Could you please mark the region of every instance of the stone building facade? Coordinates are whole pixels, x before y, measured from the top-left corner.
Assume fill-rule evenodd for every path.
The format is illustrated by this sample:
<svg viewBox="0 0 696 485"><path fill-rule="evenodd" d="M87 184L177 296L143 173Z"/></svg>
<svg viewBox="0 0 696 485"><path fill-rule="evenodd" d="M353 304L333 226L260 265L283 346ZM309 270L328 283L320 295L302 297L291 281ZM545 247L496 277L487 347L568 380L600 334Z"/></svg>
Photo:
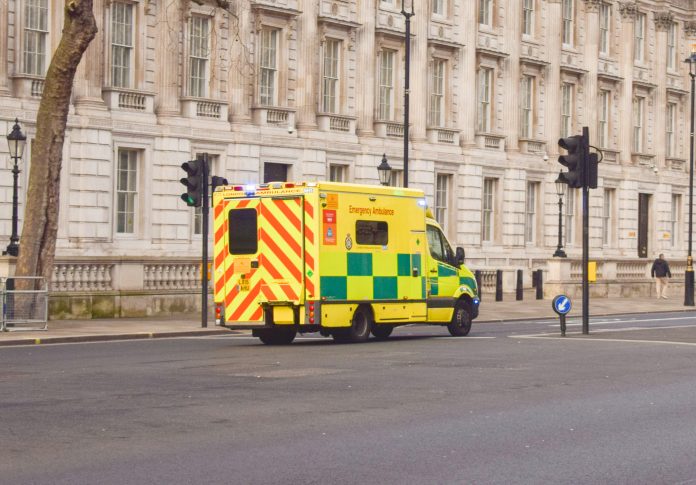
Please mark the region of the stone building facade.
<svg viewBox="0 0 696 485"><path fill-rule="evenodd" d="M195 282L195 256L200 253L200 215L180 201L180 164L205 151L213 156L212 172L238 184L274 180L334 180L377 184L377 167L384 153L395 170L394 184L403 179L404 18L400 0L265 0L232 2L228 9L186 0L93 0L99 31L80 65L75 82L65 144L54 290L126 291L134 277L133 291L178 288L185 279ZM590 253L605 260L634 261L664 252L673 260L686 255L690 102L687 58L696 35L696 2L690 0L432 0L414 3L411 46L409 186L421 188L452 241L466 248L468 262L473 268L543 267L557 246L558 202L553 183L559 172L557 140L589 126L592 144L603 150L598 189L590 191ZM9 133L16 116L31 141L46 68L60 38L63 2L55 0L9 0L0 2L0 128ZM566 195L563 215L566 251L572 257L581 253L581 194ZM12 192L9 159L0 182L0 237L9 238ZM31 153L30 142L22 165L20 218Z"/></svg>

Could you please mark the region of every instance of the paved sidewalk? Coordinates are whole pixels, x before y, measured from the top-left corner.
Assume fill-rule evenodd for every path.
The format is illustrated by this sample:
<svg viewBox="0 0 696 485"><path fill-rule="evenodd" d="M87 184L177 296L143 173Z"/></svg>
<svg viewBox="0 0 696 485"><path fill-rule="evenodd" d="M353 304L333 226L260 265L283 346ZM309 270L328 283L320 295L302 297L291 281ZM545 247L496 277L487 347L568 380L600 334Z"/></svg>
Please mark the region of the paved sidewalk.
<svg viewBox="0 0 696 485"><path fill-rule="evenodd" d="M214 320L209 319L207 328L201 328L200 315L182 315L175 317L158 317L91 320L57 320L48 322L48 331L22 331L0 332L0 346L112 340L157 338L185 336L214 335L236 333L229 330L215 326ZM492 297L486 297L482 303L479 318L474 322L474 326L488 322L541 318L557 318L551 307L551 300L533 300L525 293L525 301L515 301L514 296L506 294L504 302L494 302ZM593 298L590 302L590 316L598 316L625 313L670 312L696 311L696 307L684 307L682 294L669 299L641 298ZM582 310L582 300L575 299L569 317L580 317Z"/></svg>

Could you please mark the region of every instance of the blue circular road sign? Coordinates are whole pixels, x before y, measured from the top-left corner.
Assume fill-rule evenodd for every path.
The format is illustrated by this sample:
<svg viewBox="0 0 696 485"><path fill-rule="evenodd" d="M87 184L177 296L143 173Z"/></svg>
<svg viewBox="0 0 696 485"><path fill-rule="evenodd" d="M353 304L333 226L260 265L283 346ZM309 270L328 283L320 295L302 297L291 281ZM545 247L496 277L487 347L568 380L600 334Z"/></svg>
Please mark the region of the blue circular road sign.
<svg viewBox="0 0 696 485"><path fill-rule="evenodd" d="M565 295L558 295L553 299L552 303L552 307L555 312L560 315L565 315L569 313L572 306L570 298Z"/></svg>

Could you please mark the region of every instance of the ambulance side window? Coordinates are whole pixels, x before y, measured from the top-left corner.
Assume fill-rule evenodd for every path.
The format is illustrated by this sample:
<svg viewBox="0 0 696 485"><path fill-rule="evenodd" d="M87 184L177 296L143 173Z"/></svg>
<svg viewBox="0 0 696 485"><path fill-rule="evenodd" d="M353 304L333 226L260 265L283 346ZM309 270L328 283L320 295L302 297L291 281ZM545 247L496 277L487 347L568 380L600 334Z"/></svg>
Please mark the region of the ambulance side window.
<svg viewBox="0 0 696 485"><path fill-rule="evenodd" d="M366 245L388 245L388 224L383 221L370 221L358 220L356 223L356 240L357 244Z"/></svg>
<svg viewBox="0 0 696 485"><path fill-rule="evenodd" d="M428 225L427 228L427 237L430 253L433 258L439 261L449 264L448 253L449 245L443 237L440 231L436 227Z"/></svg>
<svg viewBox="0 0 696 485"><path fill-rule="evenodd" d="M228 214L229 230L229 250L230 254L254 254L258 251L257 228L257 214L256 209L250 208L236 209L230 210Z"/></svg>

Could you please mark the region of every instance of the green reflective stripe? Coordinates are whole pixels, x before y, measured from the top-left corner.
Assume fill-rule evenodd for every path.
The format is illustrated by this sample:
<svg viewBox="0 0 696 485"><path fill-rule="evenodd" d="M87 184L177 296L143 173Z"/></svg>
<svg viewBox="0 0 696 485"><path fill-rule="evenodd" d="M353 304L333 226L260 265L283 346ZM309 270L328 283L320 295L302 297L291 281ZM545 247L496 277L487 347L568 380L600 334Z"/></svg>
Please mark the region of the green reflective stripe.
<svg viewBox="0 0 696 485"><path fill-rule="evenodd" d="M372 253L347 253L347 276L372 276L373 272L372 261Z"/></svg>
<svg viewBox="0 0 696 485"><path fill-rule="evenodd" d="M320 279L321 293L321 297L330 300L343 300L347 299L347 278L343 276L322 276Z"/></svg>
<svg viewBox="0 0 696 485"><path fill-rule="evenodd" d="M460 277L460 285L468 286L471 289L474 294L477 294L477 288L476 283L474 278L468 277Z"/></svg>
<svg viewBox="0 0 696 485"><path fill-rule="evenodd" d="M373 277L373 294L375 299L395 299L398 297L397 288L397 277Z"/></svg>
<svg viewBox="0 0 696 485"><path fill-rule="evenodd" d="M409 254L397 254L397 276L410 276L411 272L411 258Z"/></svg>
<svg viewBox="0 0 696 485"><path fill-rule="evenodd" d="M438 276L440 277L457 276L457 272L455 269L445 265L438 263Z"/></svg>

